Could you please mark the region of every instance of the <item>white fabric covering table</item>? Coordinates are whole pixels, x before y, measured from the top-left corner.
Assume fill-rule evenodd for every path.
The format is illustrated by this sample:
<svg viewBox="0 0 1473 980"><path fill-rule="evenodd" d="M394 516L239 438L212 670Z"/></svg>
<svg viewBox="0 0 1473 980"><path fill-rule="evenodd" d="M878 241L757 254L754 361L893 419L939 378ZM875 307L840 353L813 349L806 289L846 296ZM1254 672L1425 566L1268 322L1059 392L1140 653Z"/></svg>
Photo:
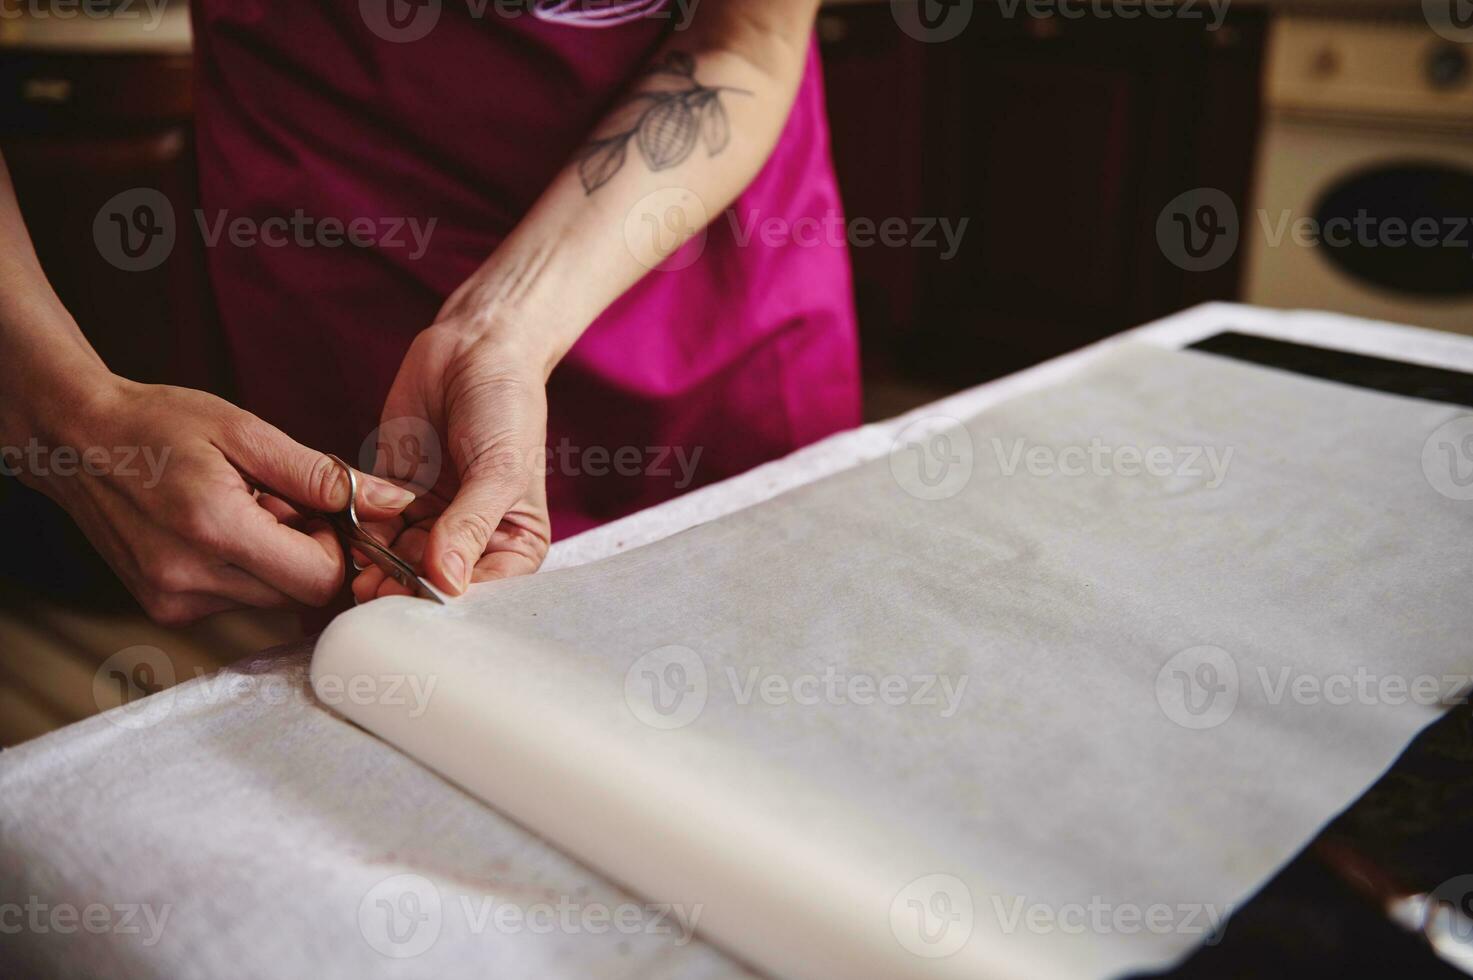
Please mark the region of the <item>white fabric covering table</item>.
<svg viewBox="0 0 1473 980"><path fill-rule="evenodd" d="M8 964L45 974L180 976L312 975L324 977L452 975L512 977L722 977L747 975L741 966L700 942L665 933L676 928L628 895L393 750L319 708L305 691L305 650L246 663L220 680L195 681L145 702L141 713L92 719L0 755L0 906L106 906L118 925L129 907L145 907L128 929L29 929L0 938ZM846 433L740 477L556 546L548 568L577 565L646 543L891 451L895 435L914 417L968 417L1006 398L1047 385L1123 338L1117 339L943 401L899 420ZM1473 371L1473 340L1328 316L1284 314L1210 305L1122 336L1170 348L1228 329ZM413 958L396 960L371 926L381 901L415 921L434 921L434 940ZM402 874L434 880L445 902L403 887Z"/></svg>

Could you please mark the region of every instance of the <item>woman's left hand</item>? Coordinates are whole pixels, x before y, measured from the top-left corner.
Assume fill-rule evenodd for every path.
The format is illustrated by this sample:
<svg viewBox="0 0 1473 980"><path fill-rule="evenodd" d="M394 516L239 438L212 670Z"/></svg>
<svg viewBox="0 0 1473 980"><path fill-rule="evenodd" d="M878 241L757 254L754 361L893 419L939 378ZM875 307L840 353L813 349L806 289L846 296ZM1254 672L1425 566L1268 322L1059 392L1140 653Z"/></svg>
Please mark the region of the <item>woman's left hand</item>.
<svg viewBox="0 0 1473 980"><path fill-rule="evenodd" d="M399 518L369 528L439 588L456 596L471 583L532 573L543 563L551 540L545 488L546 394L547 361L507 330L487 326L485 317L470 312L483 307L475 302L476 284L472 281L451 297L435 324L420 334L411 345L388 395L381 418L377 473L410 485L421 495ZM359 603L383 595L408 594L408 590L371 565L356 577L352 592ZM394 449L404 437L427 425L432 429L439 449L408 459Z"/></svg>

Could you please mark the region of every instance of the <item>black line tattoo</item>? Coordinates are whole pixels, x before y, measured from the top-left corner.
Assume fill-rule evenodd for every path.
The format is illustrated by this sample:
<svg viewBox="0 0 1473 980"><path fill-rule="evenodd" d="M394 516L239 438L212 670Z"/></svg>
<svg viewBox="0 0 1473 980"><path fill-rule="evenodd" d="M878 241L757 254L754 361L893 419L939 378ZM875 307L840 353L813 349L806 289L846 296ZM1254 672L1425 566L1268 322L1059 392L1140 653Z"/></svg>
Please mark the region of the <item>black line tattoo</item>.
<svg viewBox="0 0 1473 980"><path fill-rule="evenodd" d="M704 86L695 79L695 59L684 51L671 51L645 74L658 78L665 88L635 93L625 100L625 105L643 105L630 128L590 141L578 154L578 173L588 196L612 179L625 166L630 142L634 142L651 171L671 169L688 159L699 141L704 141L709 158L718 155L731 143L730 120L721 101L722 93L754 94L746 89Z"/></svg>

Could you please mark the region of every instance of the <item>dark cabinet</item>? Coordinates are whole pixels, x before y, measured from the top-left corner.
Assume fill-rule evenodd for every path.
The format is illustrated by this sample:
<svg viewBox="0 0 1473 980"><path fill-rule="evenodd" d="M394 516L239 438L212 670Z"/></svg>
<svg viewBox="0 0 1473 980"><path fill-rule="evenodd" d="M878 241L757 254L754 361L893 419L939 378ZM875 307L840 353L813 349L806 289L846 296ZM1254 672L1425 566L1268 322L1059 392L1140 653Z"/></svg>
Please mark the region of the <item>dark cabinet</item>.
<svg viewBox="0 0 1473 980"><path fill-rule="evenodd" d="M57 293L111 370L131 379L226 391L227 373L199 236L188 233L197 198L190 89L191 59L187 55L79 54L0 51L0 142L22 211L42 265ZM48 594L103 596L126 605L127 598L63 511L43 497L8 478L0 480L0 518L15 537L0 564L0 572ZM144 268L117 261L120 227L106 211L109 202L121 202L117 217L125 223L143 215L131 201L140 190L166 199L176 234L165 258Z"/></svg>
<svg viewBox="0 0 1473 980"><path fill-rule="evenodd" d="M944 386L978 383L1203 300L1238 297L1238 261L1199 273L1175 265L1157 241L1158 220L1167 204L1183 192L1213 187L1240 204L1247 198L1256 141L1265 14L1238 10L1216 31L1197 19L1036 18L1019 5L1011 18L1000 5L978 4L967 30L945 43L921 43L897 28L887 5L836 8L823 14L831 122L846 206L852 215L896 215L967 223L959 252L947 261L940 249L876 250L855 253L856 284L871 375L890 372Z"/></svg>
<svg viewBox="0 0 1473 980"><path fill-rule="evenodd" d="M134 380L180 384L217 391L225 388L225 369L199 236L189 233L196 199L189 56L8 53L0 65L0 141L24 216L44 269L61 299L111 369ZM130 231L134 217L164 220L152 211L138 212L130 196L140 190L160 192L168 202L175 233L172 249L156 264L144 269L116 261L120 242L106 239ZM102 213L113 202L117 215Z"/></svg>

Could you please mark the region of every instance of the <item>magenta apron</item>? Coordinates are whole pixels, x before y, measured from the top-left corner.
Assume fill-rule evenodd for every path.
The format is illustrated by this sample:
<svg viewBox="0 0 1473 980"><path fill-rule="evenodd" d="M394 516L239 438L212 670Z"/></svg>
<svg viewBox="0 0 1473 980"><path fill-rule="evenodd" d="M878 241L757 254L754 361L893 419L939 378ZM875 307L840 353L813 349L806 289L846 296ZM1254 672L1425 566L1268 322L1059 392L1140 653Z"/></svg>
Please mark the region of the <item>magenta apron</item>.
<svg viewBox="0 0 1473 980"><path fill-rule="evenodd" d="M590 25L609 4L571 2L501 5L452 0L194 0L201 205L198 215L242 405L309 445L358 460L410 340L431 322L442 302L501 242L661 41L677 11L641 2L654 16ZM840 204L829 155L821 76L815 50L777 150L743 196L698 239L670 261L679 271L654 271L610 307L565 358L549 382L548 488L554 532L560 538L739 472L859 421L856 339Z"/></svg>

